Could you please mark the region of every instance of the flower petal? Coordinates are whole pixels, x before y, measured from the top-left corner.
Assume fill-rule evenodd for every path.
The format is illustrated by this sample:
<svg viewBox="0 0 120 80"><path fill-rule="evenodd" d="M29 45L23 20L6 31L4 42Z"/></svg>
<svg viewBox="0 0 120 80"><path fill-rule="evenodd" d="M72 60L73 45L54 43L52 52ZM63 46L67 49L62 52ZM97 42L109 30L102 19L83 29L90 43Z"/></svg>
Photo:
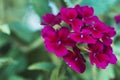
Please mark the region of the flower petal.
<svg viewBox="0 0 120 80"><path fill-rule="evenodd" d="M117 63L117 59L115 55L114 54L110 54L110 63L112 64L116 64Z"/></svg>
<svg viewBox="0 0 120 80"><path fill-rule="evenodd" d="M105 69L109 62L110 58L108 55L101 53L100 52L97 56L98 62L97 61L96 66L100 68Z"/></svg>
<svg viewBox="0 0 120 80"><path fill-rule="evenodd" d="M78 19L74 19L72 23L71 22L72 28L75 32L80 32L81 27L83 26L83 22L82 21Z"/></svg>
<svg viewBox="0 0 120 80"><path fill-rule="evenodd" d="M56 44L54 43L49 42L45 41L44 44L47 50L47 51L52 52L54 52L55 48L56 48Z"/></svg>
<svg viewBox="0 0 120 80"><path fill-rule="evenodd" d="M112 44L112 39L108 38L110 37L104 36L102 39L103 43L108 46Z"/></svg>
<svg viewBox="0 0 120 80"><path fill-rule="evenodd" d="M107 35L110 37L112 37L116 35L116 31L113 29L115 28L109 27L107 29Z"/></svg>
<svg viewBox="0 0 120 80"><path fill-rule="evenodd" d="M69 38L65 39L64 38L63 44L67 46L75 46L76 42Z"/></svg>
<svg viewBox="0 0 120 80"><path fill-rule="evenodd" d="M120 23L120 14L119 15L115 15L114 18L114 19L117 24Z"/></svg>
<svg viewBox="0 0 120 80"><path fill-rule="evenodd" d="M43 28L41 33L43 38L46 40L48 40L53 39L57 36L55 30L51 27L47 26Z"/></svg>
<svg viewBox="0 0 120 80"><path fill-rule="evenodd" d="M59 57L65 56L68 52L67 48L63 45L60 45L58 46L54 49L55 51L56 56Z"/></svg>
<svg viewBox="0 0 120 80"><path fill-rule="evenodd" d="M85 36L83 42L85 43L92 44L96 43L96 40L94 39L90 36Z"/></svg>
<svg viewBox="0 0 120 80"><path fill-rule="evenodd" d="M58 35L61 39L68 38L68 36L70 32L71 31L67 28L65 27L63 27L61 28L60 29L58 32Z"/></svg>
<svg viewBox="0 0 120 80"><path fill-rule="evenodd" d="M101 32L94 30L92 30L92 36L95 38L101 38L103 35Z"/></svg>
<svg viewBox="0 0 120 80"><path fill-rule="evenodd" d="M80 33L71 33L70 36L70 38L76 42L82 42L83 41L80 36Z"/></svg>
<svg viewBox="0 0 120 80"><path fill-rule="evenodd" d="M43 21L41 24L44 25L50 26L54 26L56 24L60 24L61 20L59 13L56 15L54 15L49 13L47 14L42 17Z"/></svg>
<svg viewBox="0 0 120 80"><path fill-rule="evenodd" d="M75 9L73 8L66 8L62 7L60 11L62 20L65 21L65 22L70 24L77 16L77 13Z"/></svg>
<svg viewBox="0 0 120 80"><path fill-rule="evenodd" d="M79 56L78 57L76 53L69 52L66 56L63 57L66 62L69 66L71 68L77 72L79 73L83 73L85 71L86 67L84 63L84 59L83 61ZM78 53L78 52L77 51L77 53Z"/></svg>
<svg viewBox="0 0 120 80"><path fill-rule="evenodd" d="M88 6L83 6L81 7L84 14L83 13L83 17L88 17L93 16L94 12L93 8Z"/></svg>

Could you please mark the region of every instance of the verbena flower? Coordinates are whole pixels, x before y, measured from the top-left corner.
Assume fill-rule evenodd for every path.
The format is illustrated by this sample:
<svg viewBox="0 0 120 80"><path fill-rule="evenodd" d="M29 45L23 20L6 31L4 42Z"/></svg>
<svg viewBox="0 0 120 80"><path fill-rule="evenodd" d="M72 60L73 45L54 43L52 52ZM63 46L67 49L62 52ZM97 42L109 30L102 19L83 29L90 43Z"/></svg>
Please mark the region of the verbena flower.
<svg viewBox="0 0 120 80"><path fill-rule="evenodd" d="M61 21L60 14L54 15L49 13L47 14L46 15L42 17L43 21L41 24L44 25L50 26L54 26L56 24L60 24Z"/></svg>
<svg viewBox="0 0 120 80"><path fill-rule="evenodd" d="M73 8L68 8L62 7L57 15L49 14L49 13L42 17L44 22L40 23L46 26L42 29L42 36L44 39L44 44L46 48L49 52L55 53L56 56L59 57L63 58L64 60L69 66L71 68L77 72L82 73L84 72L86 68L85 64L85 60L82 53L85 53L81 51L85 50L84 49L80 47L84 47L86 51L90 54L89 55L90 62L93 66L94 64L99 68L105 69L106 68L108 64L116 64L117 60L116 56L114 54L111 46L112 42L112 36L113 38L116 34L116 33L113 27L108 26L103 22L95 15L94 16L94 11L92 7L86 6L81 6L77 5ZM78 46L81 45L83 46Z"/></svg>
<svg viewBox="0 0 120 80"><path fill-rule="evenodd" d="M90 30L86 29L82 29L82 32L81 30L78 34L78 32L74 32L70 34L70 38L75 41L79 43L88 43L86 44L91 43L96 43L96 41L90 34Z"/></svg>
<svg viewBox="0 0 120 80"><path fill-rule="evenodd" d="M90 44L88 45L90 50L91 51L89 55L90 61L93 66L95 63L98 68L103 68L104 70L109 63L114 64L116 64L117 59L116 58L114 54L113 53L111 46L106 46L101 42L99 41L95 44Z"/></svg>
<svg viewBox="0 0 120 80"><path fill-rule="evenodd" d="M115 15L114 18L114 19L117 24L120 23L120 14L119 15Z"/></svg>
<svg viewBox="0 0 120 80"><path fill-rule="evenodd" d="M58 57L65 56L68 52L68 51L66 47L69 46L74 46L75 45L74 41L70 39L68 35L69 35L70 32L68 28L64 27L60 28L59 30L55 30L54 28L48 26L46 27L42 30L42 35L45 40L45 42L44 43L48 51L51 52L55 53L57 57L58 55Z"/></svg>
<svg viewBox="0 0 120 80"><path fill-rule="evenodd" d="M82 73L84 72L86 68L85 64L85 60L80 52L80 51L77 47L73 47L73 53L72 51L68 51L68 54L64 56L63 57L63 58L69 66L70 67L77 72Z"/></svg>

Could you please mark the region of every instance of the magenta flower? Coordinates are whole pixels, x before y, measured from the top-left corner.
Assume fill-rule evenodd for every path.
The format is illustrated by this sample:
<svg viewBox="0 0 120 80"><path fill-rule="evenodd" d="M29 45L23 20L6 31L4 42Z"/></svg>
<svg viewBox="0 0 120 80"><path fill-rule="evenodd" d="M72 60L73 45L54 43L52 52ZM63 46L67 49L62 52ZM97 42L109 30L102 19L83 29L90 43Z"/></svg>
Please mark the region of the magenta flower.
<svg viewBox="0 0 120 80"><path fill-rule="evenodd" d="M75 9L73 8L66 8L62 7L60 13L61 13L61 17L63 21L71 25L72 25L72 29L75 31L80 31L80 29L83 25L83 22L79 19L75 18L77 17L77 13Z"/></svg>
<svg viewBox="0 0 120 80"><path fill-rule="evenodd" d="M78 33L79 32L74 32L70 34L70 38L76 42L81 43L89 44L90 43L96 43L96 41L90 34L90 30L86 29L82 30L82 31Z"/></svg>
<svg viewBox="0 0 120 80"><path fill-rule="evenodd" d="M89 28L91 32L93 37L96 38L102 38L102 37L107 30L105 25L104 24L100 22L96 22L95 24L90 26Z"/></svg>
<svg viewBox="0 0 120 80"><path fill-rule="evenodd" d="M104 54L103 49L103 44L100 42L95 43L97 44L92 44L88 45L89 47L90 52L91 51L89 55L90 61L93 66L94 64L95 63L98 68L103 68L103 69L107 67L105 66L107 66L110 59L108 55Z"/></svg>
<svg viewBox="0 0 120 80"><path fill-rule="evenodd" d="M77 19L76 19L70 24L72 25L72 29L76 32L80 32L81 29L83 25L83 22L81 20Z"/></svg>
<svg viewBox="0 0 120 80"><path fill-rule="evenodd" d="M95 23L100 21L97 16L91 16L93 17L88 17L82 18L82 20L86 26L90 26L95 24Z"/></svg>
<svg viewBox="0 0 120 80"><path fill-rule="evenodd" d="M114 64L116 64L117 59L113 53L113 52L110 46L108 47L109 46L105 46L102 44L103 43L99 41L95 44L90 44L89 47L90 51L91 51L89 55L91 64L94 65L95 63L97 67L100 68L105 69L106 67L109 63Z"/></svg>
<svg viewBox="0 0 120 80"><path fill-rule="evenodd" d="M47 13L49 14L46 14L46 15L42 17L43 21L41 24L44 25L50 26L54 26L56 24L60 24L61 21L60 14L55 15L51 14Z"/></svg>
<svg viewBox="0 0 120 80"><path fill-rule="evenodd" d="M112 36L113 38L116 34L116 32L113 27L108 26L103 22L95 15L94 16L94 11L92 7L86 6L81 6L77 5L73 8L64 8L63 6L58 14L59 15L47 14L44 17L43 15L43 20L42 25L46 25L45 26L42 30L42 36L44 39L44 44L46 48L49 52L51 52L55 53L57 57L60 57L64 59L65 61L69 66L70 67L77 72L82 73L84 72L86 68L85 64L85 60L82 55L81 53L84 53L83 49L84 50L89 53L89 56L90 62L93 66L94 64L99 68L105 69L106 68L108 64L116 64L117 60L116 56L114 54L111 46L112 42ZM118 24L119 19L119 15L118 17L114 17L116 18Z"/></svg>
<svg viewBox="0 0 120 80"><path fill-rule="evenodd" d="M65 47L70 46L74 46L75 42L74 44L74 41L71 40L68 35L69 35L70 31L69 33L69 29L64 27L60 28L60 30L55 30L51 27L45 27L42 31L42 36L45 40L44 45L45 43L46 49L50 52L52 52L56 54L56 56L60 57L65 56L68 52L67 48Z"/></svg>
<svg viewBox="0 0 120 80"><path fill-rule="evenodd" d="M69 66L71 68L77 72L79 73L83 73L84 72L86 68L85 64L85 60L80 52L80 50L76 47L74 47L73 50L73 52L69 51L67 55L63 57L63 58Z"/></svg>
<svg viewBox="0 0 120 80"><path fill-rule="evenodd" d="M114 18L114 19L117 24L120 23L120 14L119 15L115 15Z"/></svg>
<svg viewBox="0 0 120 80"><path fill-rule="evenodd" d="M113 52L112 47L110 46L105 46L104 50L105 52L105 54L106 52L108 56L109 54L110 60L111 65L112 64L116 64L117 63L117 59Z"/></svg>
<svg viewBox="0 0 120 80"><path fill-rule="evenodd" d="M110 27L106 27L107 30L106 31L104 34L104 36L102 38L103 43L108 46L112 44L112 39L110 38L116 35L115 29L114 31L114 28Z"/></svg>
<svg viewBox="0 0 120 80"><path fill-rule="evenodd" d="M79 17L84 17L82 18L86 17L90 17L93 16L94 12L93 8L88 6L82 6L76 5L75 8L77 12Z"/></svg>
<svg viewBox="0 0 120 80"><path fill-rule="evenodd" d="M109 26L105 28L108 30L105 31L105 35L111 38L112 37L116 35L116 33L115 29L112 27Z"/></svg>
<svg viewBox="0 0 120 80"><path fill-rule="evenodd" d="M76 19L77 15L77 13L75 9L73 8L66 8L62 7L60 11L61 17L62 20L69 24L70 24Z"/></svg>
<svg viewBox="0 0 120 80"><path fill-rule="evenodd" d="M86 6L82 6L81 9L82 9L83 17L90 17L94 15L94 11L92 7Z"/></svg>

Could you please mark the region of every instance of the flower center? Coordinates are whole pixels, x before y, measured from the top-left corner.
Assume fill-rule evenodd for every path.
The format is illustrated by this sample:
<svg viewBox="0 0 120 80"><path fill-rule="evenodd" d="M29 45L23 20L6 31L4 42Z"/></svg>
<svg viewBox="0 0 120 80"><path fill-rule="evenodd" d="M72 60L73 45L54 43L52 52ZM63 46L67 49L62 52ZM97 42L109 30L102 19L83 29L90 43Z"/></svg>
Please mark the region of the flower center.
<svg viewBox="0 0 120 80"><path fill-rule="evenodd" d="M95 52L94 52L94 56L95 58L97 53Z"/></svg>
<svg viewBox="0 0 120 80"><path fill-rule="evenodd" d="M81 37L82 38L83 38L83 34L79 36Z"/></svg>
<svg viewBox="0 0 120 80"><path fill-rule="evenodd" d="M76 57L75 60L76 61L79 59Z"/></svg>
<svg viewBox="0 0 120 80"><path fill-rule="evenodd" d="M61 43L61 41L58 41L58 45L62 44Z"/></svg>
<svg viewBox="0 0 120 80"><path fill-rule="evenodd" d="M96 28L93 28L93 30L96 30Z"/></svg>
<svg viewBox="0 0 120 80"><path fill-rule="evenodd" d="M73 19L69 19L69 21L73 21Z"/></svg>

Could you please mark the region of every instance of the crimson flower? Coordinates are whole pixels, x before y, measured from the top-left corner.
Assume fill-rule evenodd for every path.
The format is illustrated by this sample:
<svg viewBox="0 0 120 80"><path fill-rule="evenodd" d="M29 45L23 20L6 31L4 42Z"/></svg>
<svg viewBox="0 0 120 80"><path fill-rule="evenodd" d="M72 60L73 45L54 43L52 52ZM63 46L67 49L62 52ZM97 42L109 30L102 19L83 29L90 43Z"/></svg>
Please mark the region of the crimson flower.
<svg viewBox="0 0 120 80"><path fill-rule="evenodd" d="M119 15L115 15L114 18L114 19L117 24L120 23L120 14Z"/></svg>
<svg viewBox="0 0 120 80"><path fill-rule="evenodd" d="M110 46L106 46L99 41L95 44L89 44L89 48L91 52L90 53L89 55L91 64L94 65L94 62L98 68L100 68L105 69L106 67L109 63L114 64L116 64L117 59L115 55L114 55L112 50Z"/></svg>
<svg viewBox="0 0 120 80"><path fill-rule="evenodd" d="M42 30L42 35L45 40L44 43L46 47L46 49L50 52L52 52L56 54L56 56L61 57L61 56L65 56L68 52L67 48L65 47L70 46L74 46L75 42L70 39L68 35L69 35L70 32L68 28L63 27L58 30L56 30L51 27L48 26L46 27Z"/></svg>
<svg viewBox="0 0 120 80"><path fill-rule="evenodd" d="M54 26L56 24L60 24L61 21L60 14L54 15L49 13L47 14L46 15L42 17L43 21L41 24L44 25L50 26Z"/></svg>
<svg viewBox="0 0 120 80"><path fill-rule="evenodd" d="M76 12L75 8L66 8L62 7L60 12L61 14L61 19L65 22L71 25L72 25L72 29L76 31L80 31L80 29L83 25L83 22L79 19L75 18L77 17L77 10Z"/></svg>
<svg viewBox="0 0 120 80"><path fill-rule="evenodd" d="M75 41L79 43L96 43L96 40L93 38L92 37L90 34L90 30L86 29L82 30L82 31L78 33L79 32L74 32L70 34L70 38Z"/></svg>
<svg viewBox="0 0 120 80"><path fill-rule="evenodd" d="M92 7L86 6L82 6L76 5L76 6L72 8L68 8L62 7L57 15L49 14L49 13L42 17L43 18L43 22L41 24L46 26L42 29L42 36L44 39L44 44L46 48L49 52L51 52L55 53L56 56L59 57L63 58L66 63L74 70L79 73L83 73L84 72L86 68L85 63L85 59L84 59L82 54L80 53L84 53L83 50L87 51L89 54L89 56L90 62L93 66L94 64L99 68L105 69L108 65L109 64L116 64L117 60L116 56L114 54L111 46L112 42L112 36L113 38L116 34L116 32L114 28L110 26L108 26L103 22L95 15L94 16L94 11ZM119 16L116 16L115 19L118 24L119 22Z"/></svg>
<svg viewBox="0 0 120 80"><path fill-rule="evenodd" d="M80 16L84 18L85 17L89 17L93 16L94 12L93 8L88 6L82 6L76 5L75 8L77 12L79 17L80 17Z"/></svg>
<svg viewBox="0 0 120 80"><path fill-rule="evenodd" d="M69 24L70 24L76 19L77 15L77 13L75 9L73 8L66 8L62 7L60 11L61 16L62 20Z"/></svg>
<svg viewBox="0 0 120 80"><path fill-rule="evenodd" d="M63 58L69 66L71 68L77 72L82 73L84 72L86 68L85 64L85 60L80 52L80 50L76 47L73 48L73 53L72 51L68 51L68 54L63 57Z"/></svg>

